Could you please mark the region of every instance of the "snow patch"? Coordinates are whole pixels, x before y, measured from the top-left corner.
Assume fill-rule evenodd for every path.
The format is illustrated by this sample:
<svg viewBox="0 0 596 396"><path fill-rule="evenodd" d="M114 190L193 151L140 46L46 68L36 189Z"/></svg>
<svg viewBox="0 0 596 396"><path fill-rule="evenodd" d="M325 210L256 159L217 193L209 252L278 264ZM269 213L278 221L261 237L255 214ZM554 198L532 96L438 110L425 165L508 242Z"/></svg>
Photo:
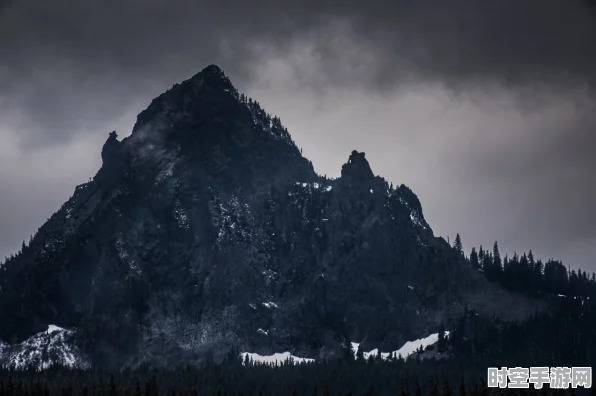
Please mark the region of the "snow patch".
<svg viewBox="0 0 596 396"><path fill-rule="evenodd" d="M115 246L119 257L122 261L128 264L130 269L131 269L139 275L141 275L141 270L136 264L134 259L130 258L129 254L125 248L124 238L122 233L119 233L116 242Z"/></svg>
<svg viewBox="0 0 596 396"><path fill-rule="evenodd" d="M279 308L275 303L271 302L265 302L261 304L263 305L267 308Z"/></svg>
<svg viewBox="0 0 596 396"><path fill-rule="evenodd" d="M417 339L419 340L410 341L406 342L399 350L395 351L397 357L400 355L405 358L411 355L417 351L420 347L425 348L430 345L432 345L438 342L439 333L434 333L425 338ZM449 332L445 330L445 335L448 336Z"/></svg>
<svg viewBox="0 0 596 396"><path fill-rule="evenodd" d="M268 334L268 332L260 328L256 331L259 333L267 336Z"/></svg>
<svg viewBox="0 0 596 396"><path fill-rule="evenodd" d="M410 214L410 218L413 224L423 229L425 229L427 228L426 224L424 224L419 215L415 210L411 210Z"/></svg>
<svg viewBox="0 0 596 396"><path fill-rule="evenodd" d="M65 331L65 329L59 327L54 325L49 325L47 331L48 334L50 334L57 331Z"/></svg>
<svg viewBox="0 0 596 396"><path fill-rule="evenodd" d="M378 349L374 349L368 352L363 352L363 358L368 359L371 357L378 357L379 353L380 353L382 359L388 359L394 357L396 358L401 357L405 359L420 349L421 346L423 349L438 342L438 333L435 333L428 336L428 337L406 342L400 349L392 352L379 352ZM358 352L361 344L352 342L351 345L355 355L355 357ZM445 330L446 337L450 333Z"/></svg>
<svg viewBox="0 0 596 396"><path fill-rule="evenodd" d="M310 363L314 362L314 359L304 358L293 356L290 352L276 353L272 355L261 356L261 355L254 353L244 352L240 354L242 358L243 365L247 358L254 363L258 363L271 365L276 366L286 362L297 364L304 363Z"/></svg>
<svg viewBox="0 0 596 396"><path fill-rule="evenodd" d="M181 205L180 199L176 199L174 213L179 227L185 229L189 229L189 221L187 216L184 210Z"/></svg>

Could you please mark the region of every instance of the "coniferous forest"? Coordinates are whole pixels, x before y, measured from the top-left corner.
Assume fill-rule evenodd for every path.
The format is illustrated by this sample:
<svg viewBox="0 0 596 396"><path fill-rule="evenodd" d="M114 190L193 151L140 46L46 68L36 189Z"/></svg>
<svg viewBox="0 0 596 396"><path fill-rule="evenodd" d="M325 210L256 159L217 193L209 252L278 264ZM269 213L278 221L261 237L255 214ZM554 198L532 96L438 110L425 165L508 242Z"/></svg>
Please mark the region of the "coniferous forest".
<svg viewBox="0 0 596 396"><path fill-rule="evenodd" d="M209 360L202 366L191 366L160 370L145 368L115 372L91 370L76 370L54 367L40 372L33 369L0 371L0 396L67 395L143 395L268 396L287 395L330 396L334 395L463 396L510 394L566 395L596 393L591 389L550 389L548 385L541 389L498 389L486 387L487 367L529 367L533 366L566 367L592 366L596 355L596 309L594 302L596 287L593 274L568 269L560 262L535 260L531 253L500 258L497 242L491 252L473 248L468 258L463 252L459 235L452 246L465 261L485 274L489 280L515 292L542 297L550 302L552 308L521 322L502 322L498 317L483 319L472 310L442 326L438 343L418 352L406 360L397 355L384 360L379 357L364 358L360 350L357 354L347 346L343 359L296 364L290 361L275 366L243 360L235 349L220 364ZM444 328L452 329L446 336Z"/></svg>

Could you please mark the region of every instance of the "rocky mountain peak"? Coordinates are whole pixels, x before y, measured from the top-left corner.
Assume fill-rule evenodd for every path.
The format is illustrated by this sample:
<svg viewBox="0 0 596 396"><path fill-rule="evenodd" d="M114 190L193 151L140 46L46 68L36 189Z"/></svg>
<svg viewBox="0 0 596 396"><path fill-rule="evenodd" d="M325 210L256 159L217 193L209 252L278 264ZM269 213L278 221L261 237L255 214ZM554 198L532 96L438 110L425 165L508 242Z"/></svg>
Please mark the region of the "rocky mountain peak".
<svg viewBox="0 0 596 396"><path fill-rule="evenodd" d="M372 179L375 177L372 171L368 162L365 157L365 153L354 150L351 154L349 158L347 163L342 166L341 175L342 179L347 179L351 181L362 181Z"/></svg>
<svg viewBox="0 0 596 396"><path fill-rule="evenodd" d="M196 74L192 79L196 79L197 77L208 78L228 80L229 81L222 69L218 66L214 64L211 64L206 67Z"/></svg>
<svg viewBox="0 0 596 396"><path fill-rule="evenodd" d="M110 133L108 138L104 144L101 153L102 160L104 164L108 163L117 153L119 146L120 148L120 143L118 140L117 135L118 134L114 131Z"/></svg>
<svg viewBox="0 0 596 396"><path fill-rule="evenodd" d="M463 303L488 287L475 270L456 259L451 248L433 235L414 193L403 185L393 192L382 178L374 175L364 153L353 150L337 182L316 175L310 162L303 157L279 119L236 90L218 66L212 65L160 95L139 115L131 136L119 141L115 132L110 134L102 149L103 166L93 180L77 188L73 196L44 224L21 253L4 264L0 276L0 348L18 357L29 345L28 339L55 339L59 333L35 335L51 323L68 328L81 352L93 366L112 368L196 363L212 352L220 357L232 347L244 352L267 354L289 351L292 355L313 358L334 356L350 341L390 351L439 327L443 310L463 310ZM506 313L511 304L502 298L499 306L488 306L486 313Z"/></svg>

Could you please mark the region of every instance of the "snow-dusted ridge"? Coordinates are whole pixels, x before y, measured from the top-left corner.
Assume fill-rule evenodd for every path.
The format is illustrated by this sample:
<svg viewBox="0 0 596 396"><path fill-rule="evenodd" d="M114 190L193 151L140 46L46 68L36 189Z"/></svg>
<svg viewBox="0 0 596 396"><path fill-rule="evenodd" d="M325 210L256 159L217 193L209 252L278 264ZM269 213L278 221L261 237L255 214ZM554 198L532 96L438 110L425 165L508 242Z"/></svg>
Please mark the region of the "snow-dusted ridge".
<svg viewBox="0 0 596 396"><path fill-rule="evenodd" d="M54 325L49 325L47 330L36 334L18 344L4 344L0 342L0 366L4 368L22 369L33 368L39 370L43 370L56 365L72 368L77 368L84 369L90 367L87 360L73 343L73 339L74 331L65 329Z"/></svg>

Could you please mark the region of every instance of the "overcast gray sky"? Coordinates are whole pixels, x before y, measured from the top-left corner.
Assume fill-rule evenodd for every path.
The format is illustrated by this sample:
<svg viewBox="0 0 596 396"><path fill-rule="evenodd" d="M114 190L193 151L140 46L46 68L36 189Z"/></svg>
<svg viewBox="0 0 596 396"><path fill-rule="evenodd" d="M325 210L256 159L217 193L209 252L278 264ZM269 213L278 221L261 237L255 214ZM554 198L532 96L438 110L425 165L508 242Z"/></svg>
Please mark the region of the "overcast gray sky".
<svg viewBox="0 0 596 396"><path fill-rule="evenodd" d="M533 249L538 258L559 258L573 267L596 271L596 179L596 101L593 88L596 75L596 14L593 0L442 0L346 1L314 0L213 0L82 0L0 0L0 256L14 252L73 192L74 187L94 175L100 164L100 149L111 129L128 136L136 116L155 96L214 62L221 66L236 86L280 118L319 173L336 176L352 150L364 151L374 171L395 184L405 183L417 193L434 232L445 237L461 233L466 249L498 240L503 253Z"/></svg>

